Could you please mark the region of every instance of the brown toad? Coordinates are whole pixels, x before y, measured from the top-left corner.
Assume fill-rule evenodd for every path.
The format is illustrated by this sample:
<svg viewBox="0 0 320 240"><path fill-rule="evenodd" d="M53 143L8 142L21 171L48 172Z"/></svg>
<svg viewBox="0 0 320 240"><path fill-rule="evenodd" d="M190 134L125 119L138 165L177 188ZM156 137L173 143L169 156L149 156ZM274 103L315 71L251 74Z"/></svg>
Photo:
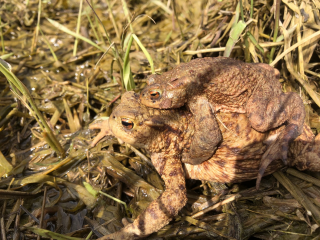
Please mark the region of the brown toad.
<svg viewBox="0 0 320 240"><path fill-rule="evenodd" d="M225 125L220 124L223 140L216 152L209 160L197 165L183 164L181 160L181 154L190 150L190 142L194 133L195 125L195 120L192 114L183 108L167 110L152 109L141 104L138 95L133 92L126 92L122 97L121 102L113 111L109 119L103 123L103 134L113 135L123 142L146 149L150 152L152 162L165 184L166 189L159 198L153 201L142 214L137 217L132 224L126 226L118 232L105 236L100 239L135 239L143 237L159 230L171 220L186 203L186 193L185 178L215 181L220 182L240 182L256 178L259 168L260 159L266 150L264 142L276 137L281 132L283 127L267 133L258 132L252 128L245 114L231 113L221 113L217 115ZM320 171L320 147L313 143L314 137L309 127L304 125L302 134L296 140L290 144L288 165L296 164L299 168ZM284 166L279 159L267 166L265 174L269 174ZM91 126L92 129L98 126ZM316 140L320 140L319 135Z"/></svg>
<svg viewBox="0 0 320 240"><path fill-rule="evenodd" d="M221 135L218 133L218 126L213 112L227 112L246 113L253 128L258 131L263 132L273 129L285 123L286 126L278 137L270 146L268 150L262 159L257 181L257 187L266 168L273 160L280 159L286 164L289 143L299 136L302 132L305 115L305 110L302 100L297 93L292 92L284 93L278 80L279 76L279 72L266 64L250 64L229 58L221 57L215 58L201 58L193 60L188 63L181 64L172 70L159 75L151 75L148 80L148 86L141 93L141 102L149 107L165 109L182 107L186 102L191 111L200 121L199 126L195 130L194 138L198 140L198 145L204 144L213 146L204 153L198 150L200 148L190 149L189 158L182 161L193 164L198 164L212 156L218 143L221 139ZM207 106L212 108L211 118L207 119L205 124L201 124L201 119L209 114L201 110L194 107L199 96L206 97L208 101ZM211 124L213 132L205 132L201 126Z"/></svg>

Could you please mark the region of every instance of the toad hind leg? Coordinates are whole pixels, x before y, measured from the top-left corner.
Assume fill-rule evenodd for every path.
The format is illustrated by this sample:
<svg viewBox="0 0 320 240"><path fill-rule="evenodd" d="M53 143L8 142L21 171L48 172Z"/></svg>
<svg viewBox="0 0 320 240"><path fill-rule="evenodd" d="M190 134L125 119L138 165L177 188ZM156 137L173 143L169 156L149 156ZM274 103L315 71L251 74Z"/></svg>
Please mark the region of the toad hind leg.
<svg viewBox="0 0 320 240"><path fill-rule="evenodd" d="M250 98L247 104L247 112L253 128L259 131L263 132L279 126L286 122L287 125L277 138L274 143L271 144L263 156L261 161L256 186L258 188L262 177L268 165L274 160L281 159L286 166L287 162L287 155L290 141L291 142L302 133L305 116L305 111L302 99L300 97L297 93L292 92L286 93L281 92L277 97L275 91L269 91L270 95L266 97L266 88L271 87L271 85L263 87L260 91L256 91L255 95Z"/></svg>
<svg viewBox="0 0 320 240"><path fill-rule="evenodd" d="M216 118L206 97L197 97L194 101L190 101L189 107L194 116L195 122L195 132L191 140L191 143L189 153L182 154L182 162L187 163L193 165L199 164L209 159L214 153L219 143L222 139L222 135Z"/></svg>

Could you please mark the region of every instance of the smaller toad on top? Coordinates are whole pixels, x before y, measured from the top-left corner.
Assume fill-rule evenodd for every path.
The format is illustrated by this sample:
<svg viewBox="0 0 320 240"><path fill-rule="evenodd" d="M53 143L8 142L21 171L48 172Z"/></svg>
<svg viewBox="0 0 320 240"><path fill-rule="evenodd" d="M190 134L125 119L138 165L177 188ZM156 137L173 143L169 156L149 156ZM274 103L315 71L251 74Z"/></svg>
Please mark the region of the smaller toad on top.
<svg viewBox="0 0 320 240"><path fill-rule="evenodd" d="M270 145L268 150L262 159L259 173L257 181L257 187L259 185L261 178L267 166L273 161L280 158L286 164L289 143L301 134L305 116L305 111L302 99L297 93L291 92L286 93L282 92L279 80L279 72L266 64L260 64L244 63L240 61L229 58L221 57L215 58L201 58L193 60L188 63L181 64L175 68L161 75L152 75L147 79L148 86L142 92L140 96L141 102L150 107L164 109L177 108L187 104L193 114L198 117L199 121L206 119L206 124L211 124L213 132L203 132L200 122L198 129L195 129L194 139L200 139L200 143L212 145L211 151L199 158L198 157L199 153L195 152L190 148L190 155L191 159L184 161L193 164L198 164L208 159L214 153L216 146L221 141L221 136L215 118L213 117L215 111L227 112L246 113L253 128L258 131L264 132L286 123L286 128L282 131L274 142ZM204 116L201 108L195 108L198 97L207 98L207 108L212 107L211 120L208 120L208 113Z"/></svg>

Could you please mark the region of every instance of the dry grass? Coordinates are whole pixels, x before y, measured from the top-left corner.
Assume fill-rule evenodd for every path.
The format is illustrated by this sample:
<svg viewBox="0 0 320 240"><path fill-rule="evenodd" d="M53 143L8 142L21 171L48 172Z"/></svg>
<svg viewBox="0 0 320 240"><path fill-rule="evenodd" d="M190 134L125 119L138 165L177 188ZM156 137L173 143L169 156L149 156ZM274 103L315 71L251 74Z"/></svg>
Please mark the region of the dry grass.
<svg viewBox="0 0 320 240"><path fill-rule="evenodd" d="M227 0L189 1L177 0L166 1L160 0L146 1L89 0L98 15L95 15L84 0L79 16L80 0L23 1L17 0L1 0L0 5L0 47L3 57L12 67L12 72L29 88L35 104L48 123L47 129L36 122L37 117L30 109L29 100L18 87L10 85L4 76L0 75L0 142L0 230L2 239L40 238L68 239L72 237L87 237L97 238L122 227L121 218L125 216L136 217L163 189L162 181L149 163L147 157L137 150L120 144L114 138L107 138L95 147L90 149L90 143L96 132L88 129L88 125L96 117L108 116L122 93L127 89L133 88L138 91L145 86L144 79L155 70L159 74L182 62L187 62L196 57L225 55L245 61L269 63L280 71L284 91L297 91L303 98L308 115L307 121L316 134L320 131L319 67L320 1L278 1L278 6L271 1L244 1L237 6L237 1ZM204 239L219 235L234 238L288 238L319 239L319 227L299 203L301 194L292 190L298 188L319 211L320 203L319 175L300 175L290 169L288 176L280 173L263 180L259 191L254 190L254 182L223 186L222 190L212 182L188 181L188 204L170 225L148 238ZM214 208L209 214L198 206ZM147 49L153 62L144 54L143 47ZM115 198L110 198L98 193L100 190ZM60 153L56 143L55 137L63 149ZM196 213L200 216L196 220L190 216ZM123 202L128 204L130 212L126 211ZM275 16L279 17L281 25L276 23ZM50 135L50 128L55 136Z"/></svg>

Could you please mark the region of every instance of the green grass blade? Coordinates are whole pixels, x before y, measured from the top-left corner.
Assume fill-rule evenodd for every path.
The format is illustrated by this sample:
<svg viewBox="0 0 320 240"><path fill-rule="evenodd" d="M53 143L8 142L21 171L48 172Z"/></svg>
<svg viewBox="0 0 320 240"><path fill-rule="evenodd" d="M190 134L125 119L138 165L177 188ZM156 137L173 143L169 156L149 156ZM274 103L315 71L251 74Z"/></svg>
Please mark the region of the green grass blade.
<svg viewBox="0 0 320 240"><path fill-rule="evenodd" d="M264 50L259 44L254 37L250 32L247 32L247 34L250 40L254 45L261 53L263 56L264 54Z"/></svg>
<svg viewBox="0 0 320 240"><path fill-rule="evenodd" d="M38 6L38 10L37 23L35 31L35 33L32 43L31 48L31 52L33 52L35 50L37 43L39 32L40 27L41 13L42 5L42 1L39 1Z"/></svg>
<svg viewBox="0 0 320 240"><path fill-rule="evenodd" d="M9 173L13 168L12 166L7 160L2 153L1 151L0 154L0 178L4 176L5 177L7 177Z"/></svg>
<svg viewBox="0 0 320 240"><path fill-rule="evenodd" d="M276 42L278 36L279 26L280 10L280 6L281 0L275 0L274 6L275 8L275 25L273 30L274 30L273 42ZM271 50L269 59L269 63L271 63L273 60L273 58L275 51L276 48L274 46Z"/></svg>
<svg viewBox="0 0 320 240"><path fill-rule="evenodd" d="M240 7L240 11L241 19L244 23L245 20L244 19L243 9L243 5L242 0L239 1Z"/></svg>
<svg viewBox="0 0 320 240"><path fill-rule="evenodd" d="M136 35L134 33L132 36L134 39L138 44L141 49L147 58L149 62L151 68L152 74L155 74L154 65L152 58L145 47L143 45Z"/></svg>
<svg viewBox="0 0 320 240"><path fill-rule="evenodd" d="M0 58L4 60L12 56L14 53L7 53L9 54L5 54L1 56L0 57Z"/></svg>
<svg viewBox="0 0 320 240"><path fill-rule="evenodd" d="M43 33L40 27L39 30L45 42L50 50L51 54L52 54L55 61L57 62L58 60L56 55L51 46L49 42Z"/></svg>
<svg viewBox="0 0 320 240"><path fill-rule="evenodd" d="M237 24L233 26L230 32L230 36L228 40L226 45L226 49L223 56L225 57L229 57L233 48L238 41L239 38L243 31L246 27L247 26L246 23L241 20L237 23Z"/></svg>
<svg viewBox="0 0 320 240"><path fill-rule="evenodd" d="M0 17L0 35L1 39L0 40L1 40L2 52L3 54L5 51L4 42L2 30L2 24L1 15Z"/></svg>
<svg viewBox="0 0 320 240"><path fill-rule="evenodd" d="M101 191L99 191L99 193L117 202L124 205L125 209L128 215L129 211L129 208L128 208L126 203L108 194Z"/></svg>
<svg viewBox="0 0 320 240"><path fill-rule="evenodd" d="M104 52L104 49L96 44L92 41L91 40L84 37L83 36L72 31L67 28L59 23L51 19L47 18L46 18L51 24L60 30L64 31L65 32L70 35L80 39L95 47L101 51Z"/></svg>
<svg viewBox="0 0 320 240"><path fill-rule="evenodd" d="M253 4L254 3L253 0L251 0L250 9L250 18L253 18L254 7Z"/></svg>
<svg viewBox="0 0 320 240"><path fill-rule="evenodd" d="M86 189L93 197L97 197L97 196L99 192L95 190L92 186L93 185L88 184L90 183L84 182L83 183L83 184Z"/></svg>
<svg viewBox="0 0 320 240"><path fill-rule="evenodd" d="M99 40L100 42L98 34L92 21L90 18L89 14L87 12L86 15L90 25L90 27L93 31L94 35L98 42Z"/></svg>
<svg viewBox="0 0 320 240"><path fill-rule="evenodd" d="M172 34L172 29L167 36L164 41L163 45L164 47L169 40Z"/></svg>
<svg viewBox="0 0 320 240"><path fill-rule="evenodd" d="M125 88L128 91L132 90L135 88L135 84L133 80L132 74L131 72L129 55L131 47L133 40L133 36L131 35L129 40L128 43L124 58L123 67L123 80Z"/></svg>
<svg viewBox="0 0 320 240"><path fill-rule="evenodd" d="M241 12L240 7L240 2L238 2L235 13L234 20L232 24L232 28L236 27L235 26L238 22L240 15L240 10Z"/></svg>
<svg viewBox="0 0 320 240"><path fill-rule="evenodd" d="M90 233L87 235L86 240L88 240L92 238L90 237L94 234L93 233L91 230Z"/></svg>
<svg viewBox="0 0 320 240"><path fill-rule="evenodd" d="M80 0L80 3L78 16L76 30L76 34L79 35L81 22L81 17L83 2L83 0ZM78 38L76 37L75 39L73 52L73 56L76 56L78 43Z"/></svg>

